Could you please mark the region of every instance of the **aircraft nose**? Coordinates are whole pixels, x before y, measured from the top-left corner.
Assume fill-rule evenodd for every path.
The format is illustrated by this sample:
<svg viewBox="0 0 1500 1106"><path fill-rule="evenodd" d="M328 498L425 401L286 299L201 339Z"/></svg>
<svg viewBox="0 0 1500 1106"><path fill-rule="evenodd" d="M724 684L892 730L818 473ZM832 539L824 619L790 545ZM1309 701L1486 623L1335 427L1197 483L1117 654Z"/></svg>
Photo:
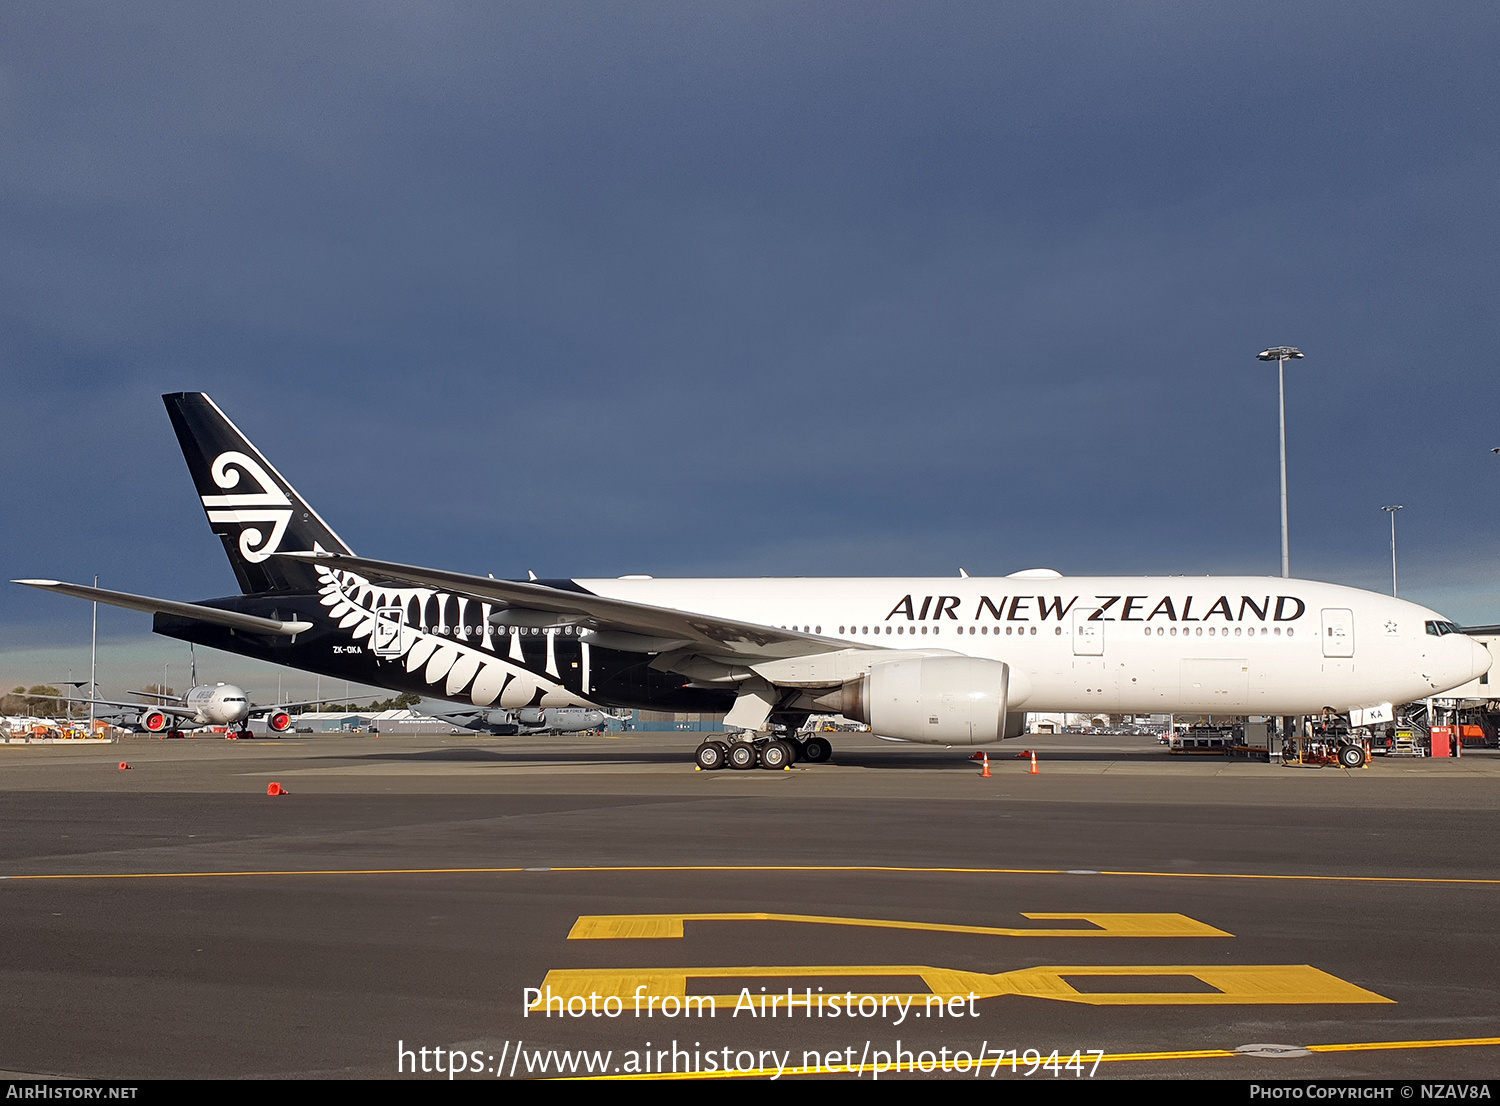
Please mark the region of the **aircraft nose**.
<svg viewBox="0 0 1500 1106"><path fill-rule="evenodd" d="M1471 646L1473 667L1470 679L1476 679L1490 670L1493 660L1490 650L1482 643L1471 638L1469 640Z"/></svg>

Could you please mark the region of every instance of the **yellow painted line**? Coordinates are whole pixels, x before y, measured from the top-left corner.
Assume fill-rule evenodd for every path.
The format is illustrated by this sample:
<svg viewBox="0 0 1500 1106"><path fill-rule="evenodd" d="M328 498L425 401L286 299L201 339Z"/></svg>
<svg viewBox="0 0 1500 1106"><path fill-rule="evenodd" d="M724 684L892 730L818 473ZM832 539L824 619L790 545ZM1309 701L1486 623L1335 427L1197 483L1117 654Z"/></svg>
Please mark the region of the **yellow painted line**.
<svg viewBox="0 0 1500 1106"><path fill-rule="evenodd" d="M746 1006L759 1017L792 1016L797 1012L785 994L771 993L752 994L747 986L736 994L688 995L689 979L780 979L920 977L926 992L851 992L806 996L790 990L798 1006L806 999L822 1010L831 1000L846 1008L859 1006L862 999L920 1004L925 1013L935 1001L939 1016L963 1016L961 1011L943 1004L1012 995L1098 1006L1198 1005L1387 1004L1391 1000L1309 965L1250 965L1040 966L993 974L921 965L806 965L778 966L553 969L547 972L531 1009L544 1012L553 1001L562 1015L572 997L586 1002L616 998L624 1005L650 1009L650 1001L674 1000L679 1011L692 1005L739 1009ZM1175 976L1207 984L1213 991L1083 992L1074 987L1069 979Z"/></svg>
<svg viewBox="0 0 1500 1106"><path fill-rule="evenodd" d="M738 872L944 874L975 875L1079 875L1152 878L1271 880L1326 882L1344 882L1500 885L1500 878L1480 878L1361 876L1294 874L1167 872L1118 870L1042 869L1019 869L975 867L847 865L843 866L746 865L741 866L687 865L639 865L635 866L554 866L551 871L579 873L601 872Z"/></svg>
<svg viewBox="0 0 1500 1106"><path fill-rule="evenodd" d="M61 873L0 875L0 880L136 879L280 876L477 874L533 872L551 872L575 874L644 873L831 873L1076 876L1081 875L1141 878L1251 880L1439 885L1500 885L1500 878L1423 877L1193 872L1164 872L1120 870L1034 869L852 865L797 866L785 865L631 865L623 866L533 866L239 871L106 873Z"/></svg>
<svg viewBox="0 0 1500 1106"><path fill-rule="evenodd" d="M1313 1052L1346 1052L1495 1046L1500 1044L1498 1037L1420 1041L1378 1042L1302 1046ZM767 1078L778 1076L777 1068L690 1073L637 1073L563 1077L579 1081L602 1081ZM1109 1063L1174 1060L1243 1058L1237 1050L1205 1049L1193 1050L1105 1054L1100 1060L1100 1068ZM919 1071L916 1062L892 1065L878 1072L874 1064L852 1065L836 1073L841 1075L890 1074ZM788 1067L779 1072L782 1077L800 1075L831 1075L826 1068ZM976 1064L980 1071L988 1068L1002 1069L1010 1063L1006 1060L984 1059ZM1084 1055L1083 1063L1093 1065L1092 1053ZM961 1076L966 1073L950 1068L949 1073ZM967 1073L972 1078L975 1070L971 1065Z"/></svg>
<svg viewBox="0 0 1500 1106"><path fill-rule="evenodd" d="M1500 1045L1500 1037L1415 1041L1374 1042L1347 1044L1317 1045L1302 1046L1314 1052L1340 1052L1465 1047L1479 1047Z"/></svg>
<svg viewBox="0 0 1500 1106"><path fill-rule="evenodd" d="M1088 922L1097 928L1054 929L999 927L796 914L755 912L739 913L581 915L568 935L569 940L656 939L684 938L686 921L766 921L980 935L1019 937L1233 937L1230 933L1177 913L1022 913L1023 917L1035 920L1074 920Z"/></svg>
<svg viewBox="0 0 1500 1106"><path fill-rule="evenodd" d="M234 871L134 873L27 874L0 875L0 880L145 879L181 879L235 877L281 877L304 876L466 874L517 873L528 869L517 867L499 868L359 869Z"/></svg>

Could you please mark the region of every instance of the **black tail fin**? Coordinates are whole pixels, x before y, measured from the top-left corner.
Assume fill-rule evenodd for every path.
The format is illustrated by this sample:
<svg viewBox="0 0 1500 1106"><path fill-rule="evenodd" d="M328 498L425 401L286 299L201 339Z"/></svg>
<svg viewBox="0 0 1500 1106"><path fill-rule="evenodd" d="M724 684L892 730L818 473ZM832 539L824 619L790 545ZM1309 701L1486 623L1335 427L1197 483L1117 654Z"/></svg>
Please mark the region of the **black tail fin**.
<svg viewBox="0 0 1500 1106"><path fill-rule="evenodd" d="M270 557L277 551L305 551L352 552L205 393L187 392L162 396L211 527L220 537L244 594L275 592L314 592L320 587L312 565Z"/></svg>

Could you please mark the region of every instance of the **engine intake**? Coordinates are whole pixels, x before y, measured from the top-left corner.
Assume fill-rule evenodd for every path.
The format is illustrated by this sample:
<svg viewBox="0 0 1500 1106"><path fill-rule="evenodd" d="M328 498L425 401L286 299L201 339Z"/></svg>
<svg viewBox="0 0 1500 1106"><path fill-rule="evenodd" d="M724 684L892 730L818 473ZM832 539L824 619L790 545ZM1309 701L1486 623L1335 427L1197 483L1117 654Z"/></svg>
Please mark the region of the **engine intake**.
<svg viewBox="0 0 1500 1106"><path fill-rule="evenodd" d="M929 744L964 745L998 742L1006 735L1007 697L1011 670L1005 662L956 656L897 659L874 664L866 675L817 700L820 705L834 708L846 717L869 725L876 735Z"/></svg>

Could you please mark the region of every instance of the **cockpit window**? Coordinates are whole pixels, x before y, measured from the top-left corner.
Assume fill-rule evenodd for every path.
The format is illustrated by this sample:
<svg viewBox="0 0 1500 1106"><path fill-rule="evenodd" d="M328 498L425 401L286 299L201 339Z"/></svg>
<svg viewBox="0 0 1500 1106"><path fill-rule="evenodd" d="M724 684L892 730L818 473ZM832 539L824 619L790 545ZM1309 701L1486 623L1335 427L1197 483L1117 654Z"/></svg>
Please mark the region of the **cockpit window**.
<svg viewBox="0 0 1500 1106"><path fill-rule="evenodd" d="M1434 636L1444 636L1450 634L1459 632L1458 627L1452 622L1444 621L1428 620L1425 624L1427 634Z"/></svg>

